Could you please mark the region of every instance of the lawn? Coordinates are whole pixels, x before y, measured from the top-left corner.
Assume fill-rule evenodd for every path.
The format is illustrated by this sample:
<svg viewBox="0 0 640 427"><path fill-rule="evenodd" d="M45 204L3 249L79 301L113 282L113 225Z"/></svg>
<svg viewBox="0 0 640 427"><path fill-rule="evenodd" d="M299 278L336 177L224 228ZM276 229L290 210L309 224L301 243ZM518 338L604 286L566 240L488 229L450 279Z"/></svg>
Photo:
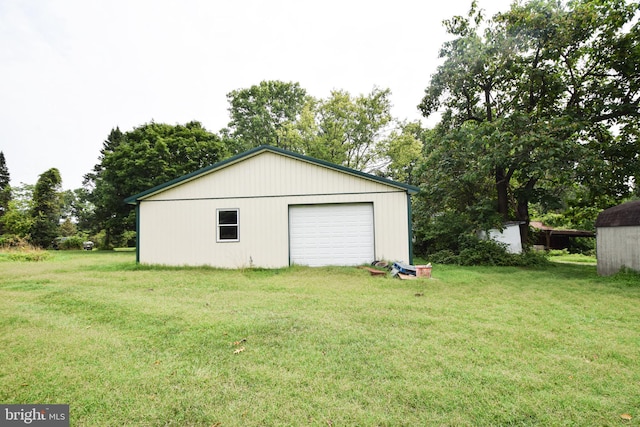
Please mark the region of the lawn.
<svg viewBox="0 0 640 427"><path fill-rule="evenodd" d="M565 263L570 263L589 264L595 266L597 265L597 259L595 256L591 256L578 253L573 254L565 251L551 251L551 255L549 259L554 262Z"/></svg>
<svg viewBox="0 0 640 427"><path fill-rule="evenodd" d="M72 426L263 426L276 425L359 426L440 425L471 426L640 425L640 276L628 273L610 278L597 277L594 266L561 264L535 269L434 266L433 278L410 281L374 277L356 268L301 268L226 271L204 268L167 268L136 266L133 252L57 252L47 260L36 262L12 261L0 253L0 403L69 403Z"/></svg>

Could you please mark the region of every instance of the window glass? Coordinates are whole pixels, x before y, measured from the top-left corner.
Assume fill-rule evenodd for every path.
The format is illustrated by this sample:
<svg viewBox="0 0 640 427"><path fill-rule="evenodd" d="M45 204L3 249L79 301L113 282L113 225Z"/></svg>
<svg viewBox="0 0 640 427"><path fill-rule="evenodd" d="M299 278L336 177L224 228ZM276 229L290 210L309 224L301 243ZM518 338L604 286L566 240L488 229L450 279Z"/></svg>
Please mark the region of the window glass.
<svg viewBox="0 0 640 427"><path fill-rule="evenodd" d="M217 209L217 241L239 241L239 209Z"/></svg>
<svg viewBox="0 0 640 427"><path fill-rule="evenodd" d="M238 227L236 226L220 226L219 231L220 236L220 240L237 240L238 238Z"/></svg>
<svg viewBox="0 0 640 427"><path fill-rule="evenodd" d="M237 210L220 210L218 216L219 220L219 224L230 224L237 225L238 223L237 218L238 214Z"/></svg>

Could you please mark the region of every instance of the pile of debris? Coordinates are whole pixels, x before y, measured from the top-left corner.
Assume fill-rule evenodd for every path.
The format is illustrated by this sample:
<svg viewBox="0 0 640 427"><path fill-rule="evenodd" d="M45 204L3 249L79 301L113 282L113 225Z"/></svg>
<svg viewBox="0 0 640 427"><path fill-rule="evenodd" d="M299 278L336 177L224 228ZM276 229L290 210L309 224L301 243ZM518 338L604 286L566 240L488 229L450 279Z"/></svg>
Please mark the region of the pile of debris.
<svg viewBox="0 0 640 427"><path fill-rule="evenodd" d="M364 267L360 267L369 271L372 276L384 276L388 274L392 277L397 277L403 280L407 280L419 278L431 278L431 273L432 267L431 263L424 265L413 265L407 264L397 261L390 266L387 262L381 261L374 261L371 266L379 268ZM382 268L391 271L380 270Z"/></svg>

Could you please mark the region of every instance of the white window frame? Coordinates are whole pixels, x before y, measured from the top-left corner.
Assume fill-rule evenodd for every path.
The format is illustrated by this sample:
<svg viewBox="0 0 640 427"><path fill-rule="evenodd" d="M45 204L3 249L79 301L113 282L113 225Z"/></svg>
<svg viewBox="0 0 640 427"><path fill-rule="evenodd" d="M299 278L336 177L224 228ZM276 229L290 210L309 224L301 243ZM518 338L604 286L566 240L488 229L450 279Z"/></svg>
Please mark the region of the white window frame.
<svg viewBox="0 0 640 427"><path fill-rule="evenodd" d="M221 243L232 242L240 242L240 227L239 208L217 208L216 211L216 241ZM232 227L235 226L237 230L237 238L233 239L222 239L220 231L221 227ZM236 212L236 223L230 224L225 223L223 224L220 223L220 212Z"/></svg>

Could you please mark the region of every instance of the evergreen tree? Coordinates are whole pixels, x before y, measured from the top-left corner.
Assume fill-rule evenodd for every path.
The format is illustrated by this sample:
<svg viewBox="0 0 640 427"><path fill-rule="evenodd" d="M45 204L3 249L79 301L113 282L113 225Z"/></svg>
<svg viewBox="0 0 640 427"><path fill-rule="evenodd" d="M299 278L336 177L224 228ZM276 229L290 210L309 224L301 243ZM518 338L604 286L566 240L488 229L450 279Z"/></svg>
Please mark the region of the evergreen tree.
<svg viewBox="0 0 640 427"><path fill-rule="evenodd" d="M11 199L10 176L6 163L4 153L0 150L0 218L4 216L7 212L9 208L9 203ZM3 226L0 220L0 235L4 234Z"/></svg>
<svg viewBox="0 0 640 427"><path fill-rule="evenodd" d="M61 179L59 171L55 168L51 168L39 176L33 196L33 201L32 216L33 222L31 228L31 242L35 245L44 248L51 246L53 240L57 237L61 212L61 202L59 194L61 187Z"/></svg>

